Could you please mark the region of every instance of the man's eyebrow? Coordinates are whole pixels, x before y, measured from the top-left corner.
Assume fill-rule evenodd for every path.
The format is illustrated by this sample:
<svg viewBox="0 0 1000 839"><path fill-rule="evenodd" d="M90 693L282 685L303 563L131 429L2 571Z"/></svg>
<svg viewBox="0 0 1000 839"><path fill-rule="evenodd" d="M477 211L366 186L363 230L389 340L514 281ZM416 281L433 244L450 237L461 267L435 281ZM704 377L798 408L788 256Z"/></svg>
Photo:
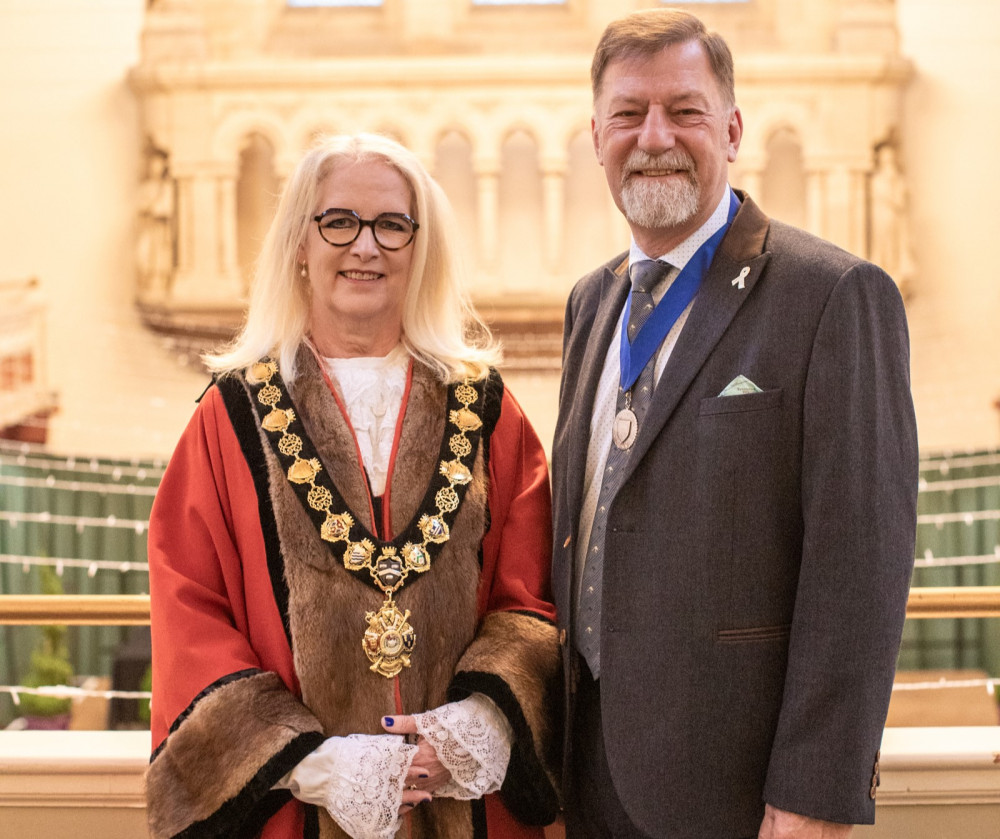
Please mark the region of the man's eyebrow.
<svg viewBox="0 0 1000 839"><path fill-rule="evenodd" d="M701 91L691 89L670 97L666 100L668 105L689 104L696 104L707 107L709 98ZM608 107L619 107L625 105L637 105L646 106L650 101L649 97L622 93L613 96L608 99Z"/></svg>

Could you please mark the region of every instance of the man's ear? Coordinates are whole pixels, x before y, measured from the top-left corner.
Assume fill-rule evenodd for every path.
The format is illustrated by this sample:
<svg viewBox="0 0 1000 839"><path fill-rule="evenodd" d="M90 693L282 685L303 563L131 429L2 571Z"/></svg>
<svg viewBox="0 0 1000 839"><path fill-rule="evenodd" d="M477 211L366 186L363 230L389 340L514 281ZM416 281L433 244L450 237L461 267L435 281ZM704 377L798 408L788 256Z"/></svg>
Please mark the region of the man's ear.
<svg viewBox="0 0 1000 839"><path fill-rule="evenodd" d="M592 116L591 121L591 126L592 140L596 157L598 163L603 167L603 156L600 141L600 137L596 122L596 118Z"/></svg>
<svg viewBox="0 0 1000 839"><path fill-rule="evenodd" d="M743 129L742 115L738 106L735 106L731 115L728 127L728 136L727 159L731 163L736 160L742 137Z"/></svg>

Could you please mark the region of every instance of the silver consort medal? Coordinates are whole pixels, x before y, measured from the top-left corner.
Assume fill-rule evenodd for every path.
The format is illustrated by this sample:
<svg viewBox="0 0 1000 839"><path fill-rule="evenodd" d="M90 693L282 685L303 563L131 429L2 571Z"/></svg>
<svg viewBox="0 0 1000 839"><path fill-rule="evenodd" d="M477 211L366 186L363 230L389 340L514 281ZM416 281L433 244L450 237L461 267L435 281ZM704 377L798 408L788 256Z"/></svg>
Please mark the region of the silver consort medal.
<svg viewBox="0 0 1000 839"><path fill-rule="evenodd" d="M613 422L612 435L615 446L621 450L629 450L637 436L638 424L637 416L627 405L617 413Z"/></svg>

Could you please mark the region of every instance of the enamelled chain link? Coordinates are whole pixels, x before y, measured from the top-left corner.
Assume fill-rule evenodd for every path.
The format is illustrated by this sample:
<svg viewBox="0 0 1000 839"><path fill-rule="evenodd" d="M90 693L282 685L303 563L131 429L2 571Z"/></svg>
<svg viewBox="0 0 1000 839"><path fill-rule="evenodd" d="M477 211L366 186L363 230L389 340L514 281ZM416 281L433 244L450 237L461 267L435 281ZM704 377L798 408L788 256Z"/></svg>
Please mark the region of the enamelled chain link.
<svg viewBox="0 0 1000 839"><path fill-rule="evenodd" d="M435 512L422 514L416 526L423 538L420 542L408 541L400 549L390 544L377 544L368 538L352 539L355 520L348 511L333 513L334 493L317 480L323 468L319 459L302 459L303 440L288 428L297 419L293 409L278 407L283 395L281 388L270 382L279 370L274 360L265 359L249 367L246 380L252 385L263 384L257 395L258 402L271 410L261 420L262 427L271 434L281 434L276 447L283 456L295 458L285 473L292 484L310 484L306 500L311 508L325 515L320 531L321 538L331 543L344 543L343 565L353 573L367 569L372 579L386 597L379 611L366 613L367 628L361 646L371 662L370 670L392 679L405 667L409 667L416 640L415 632L409 623L410 611L400 612L392 595L403 587L410 573L423 574L431 567L431 545L443 545L450 537L449 517L459 508L460 498L456 487L468 485L472 480L471 456L475 447L466 435L481 428L483 420L469 407L479 399L478 391L467 381L455 387L454 395L462 407L449 412L449 422L454 428L447 443L454 459L440 461L439 472L449 483L434 494Z"/></svg>

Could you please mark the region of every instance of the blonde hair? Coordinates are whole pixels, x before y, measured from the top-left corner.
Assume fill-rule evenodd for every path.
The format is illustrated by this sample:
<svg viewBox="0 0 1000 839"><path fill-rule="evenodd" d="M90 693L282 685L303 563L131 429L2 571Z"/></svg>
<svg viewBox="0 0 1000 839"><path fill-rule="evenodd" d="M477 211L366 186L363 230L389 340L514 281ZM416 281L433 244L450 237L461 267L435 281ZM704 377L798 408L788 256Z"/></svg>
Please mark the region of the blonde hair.
<svg viewBox="0 0 1000 839"><path fill-rule="evenodd" d="M259 255L245 323L234 341L218 353L203 357L211 371L223 375L244 369L266 355L277 359L285 381L293 381L297 375L296 354L308 332L311 300L308 280L300 276L296 257L312 223L321 183L340 165L366 161L382 161L399 171L411 189L419 229L412 245L414 249L402 318L402 342L409 353L433 369L443 383L483 378L500 359L500 349L486 325L475 312L464 286L465 273L451 239L459 231L446 195L413 153L391 139L373 133L324 137L305 154L286 185Z"/></svg>

